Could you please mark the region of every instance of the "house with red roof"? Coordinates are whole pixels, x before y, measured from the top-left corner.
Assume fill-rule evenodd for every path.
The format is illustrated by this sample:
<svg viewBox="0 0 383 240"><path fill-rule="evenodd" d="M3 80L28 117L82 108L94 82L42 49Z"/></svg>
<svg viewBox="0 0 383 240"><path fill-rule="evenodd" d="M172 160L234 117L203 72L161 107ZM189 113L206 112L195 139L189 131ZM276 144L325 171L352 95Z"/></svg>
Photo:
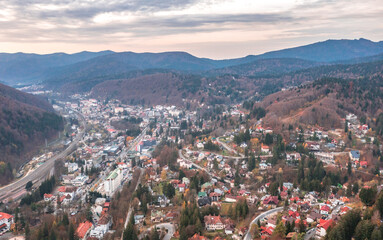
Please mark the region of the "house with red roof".
<svg viewBox="0 0 383 240"><path fill-rule="evenodd" d="M323 205L320 209L322 215L328 215L330 213L331 209L328 205Z"/></svg>
<svg viewBox="0 0 383 240"><path fill-rule="evenodd" d="M261 226L261 235L264 236L264 235L271 236L274 230L274 228L270 226L269 227L265 227Z"/></svg>
<svg viewBox="0 0 383 240"><path fill-rule="evenodd" d="M324 237L326 234L328 228L334 224L334 221L331 219L328 220L320 219L318 226L317 225L316 235L320 237Z"/></svg>
<svg viewBox="0 0 383 240"><path fill-rule="evenodd" d="M351 210L351 208L346 206L342 207L340 209L340 215L344 215L345 214L350 210Z"/></svg>
<svg viewBox="0 0 383 240"><path fill-rule="evenodd" d="M183 184L178 184L178 188L179 192L184 192L185 190L186 185L182 183Z"/></svg>
<svg viewBox="0 0 383 240"><path fill-rule="evenodd" d="M261 147L261 152L266 154L270 153L270 149L269 146L265 145L262 144Z"/></svg>
<svg viewBox="0 0 383 240"><path fill-rule="evenodd" d="M55 198L54 195L50 194L44 194L44 201L48 202L53 201L54 201Z"/></svg>
<svg viewBox="0 0 383 240"><path fill-rule="evenodd" d="M200 236L197 232L196 234L189 238L188 240L208 240L206 237L202 236Z"/></svg>
<svg viewBox="0 0 383 240"><path fill-rule="evenodd" d="M76 230L76 234L79 239L84 240L86 239L93 226L93 224L91 222L87 221L80 223L77 229Z"/></svg>
<svg viewBox="0 0 383 240"><path fill-rule="evenodd" d="M0 213L0 233L3 233L10 230L11 226L14 222L14 216L11 215L7 213L1 212Z"/></svg>
<svg viewBox="0 0 383 240"><path fill-rule="evenodd" d="M72 200L75 196L77 192L77 187L61 186L58 188L58 192L60 196L65 196L70 195L70 196Z"/></svg>
<svg viewBox="0 0 383 240"><path fill-rule="evenodd" d="M360 167L365 168L367 168L368 164L367 165L367 161L360 161Z"/></svg>
<svg viewBox="0 0 383 240"><path fill-rule="evenodd" d="M288 193L286 191L282 191L280 194L281 198L286 199L288 197Z"/></svg>
<svg viewBox="0 0 383 240"><path fill-rule="evenodd" d="M207 231L210 231L221 230L225 228L225 225L221 217L222 216L215 216L209 215L204 217L205 227Z"/></svg>
<svg viewBox="0 0 383 240"><path fill-rule="evenodd" d="M299 212L295 211L288 210L290 211L288 212L290 217L297 218L301 217L300 216Z"/></svg>
<svg viewBox="0 0 383 240"><path fill-rule="evenodd" d="M277 196L269 196L265 198L262 203L263 203L264 206L269 207L269 206L272 207L276 207L278 205L279 201Z"/></svg>

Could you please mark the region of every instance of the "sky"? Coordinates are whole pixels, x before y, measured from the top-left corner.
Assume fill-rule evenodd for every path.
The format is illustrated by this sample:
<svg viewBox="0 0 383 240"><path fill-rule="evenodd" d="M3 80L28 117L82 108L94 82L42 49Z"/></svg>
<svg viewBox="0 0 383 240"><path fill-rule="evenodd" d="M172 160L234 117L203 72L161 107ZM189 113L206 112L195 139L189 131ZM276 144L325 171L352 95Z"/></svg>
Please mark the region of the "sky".
<svg viewBox="0 0 383 240"><path fill-rule="evenodd" d="M375 41L383 41L383 7L382 0L239 0L0 0L0 52L17 52L40 53L94 51L106 50L144 52L185 51L197 56L218 59L239 57L308 44L329 39L354 39L365 38Z"/></svg>

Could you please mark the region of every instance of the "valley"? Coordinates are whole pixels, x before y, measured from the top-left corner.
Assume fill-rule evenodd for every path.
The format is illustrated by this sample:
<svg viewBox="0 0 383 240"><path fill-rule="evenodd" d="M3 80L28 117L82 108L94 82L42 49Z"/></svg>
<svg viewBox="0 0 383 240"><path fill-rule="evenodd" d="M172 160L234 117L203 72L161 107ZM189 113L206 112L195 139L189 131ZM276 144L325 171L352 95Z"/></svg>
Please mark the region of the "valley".
<svg viewBox="0 0 383 240"><path fill-rule="evenodd" d="M0 149L3 154L0 158L0 181L1 216L6 216L7 222L0 230L7 237L24 237L28 239L99 239L148 240L171 239L189 240L252 239L370 239L383 234L380 221L383 210L382 176L383 172L382 142L383 138L383 85L382 42L359 40L330 40L294 48L226 60L199 58L184 52L142 53L106 51L40 55L20 54L0 54L2 81L17 86L19 90L0 84ZM27 65L19 75L9 70L21 63ZM60 137L51 145L43 148L44 143L57 138L58 133Z"/></svg>

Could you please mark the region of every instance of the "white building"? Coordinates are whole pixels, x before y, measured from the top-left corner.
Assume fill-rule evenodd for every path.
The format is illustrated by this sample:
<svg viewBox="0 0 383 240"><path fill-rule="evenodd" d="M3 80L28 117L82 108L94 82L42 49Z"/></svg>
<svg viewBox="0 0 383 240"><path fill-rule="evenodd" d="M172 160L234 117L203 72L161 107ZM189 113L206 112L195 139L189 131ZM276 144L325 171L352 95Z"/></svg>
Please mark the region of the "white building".
<svg viewBox="0 0 383 240"><path fill-rule="evenodd" d="M68 173L72 173L78 170L78 164L76 163L68 163Z"/></svg>
<svg viewBox="0 0 383 240"><path fill-rule="evenodd" d="M109 196L113 195L114 191L120 186L122 179L121 169L114 169L116 170L112 171L106 179L104 183L104 189L107 195Z"/></svg>
<svg viewBox="0 0 383 240"><path fill-rule="evenodd" d="M0 212L0 232L1 234L10 230L11 225L14 223L14 217L11 215L6 213Z"/></svg>
<svg viewBox="0 0 383 240"><path fill-rule="evenodd" d="M72 183L75 186L79 186L77 187L85 185L86 182L89 178L89 176L85 175L81 175L83 174L79 175L74 179L73 178Z"/></svg>
<svg viewBox="0 0 383 240"><path fill-rule="evenodd" d="M90 232L90 237L94 237L100 239L102 239L107 232L108 232L111 225L112 224L111 219L109 216L104 214L104 215L101 216L98 222L96 227Z"/></svg>

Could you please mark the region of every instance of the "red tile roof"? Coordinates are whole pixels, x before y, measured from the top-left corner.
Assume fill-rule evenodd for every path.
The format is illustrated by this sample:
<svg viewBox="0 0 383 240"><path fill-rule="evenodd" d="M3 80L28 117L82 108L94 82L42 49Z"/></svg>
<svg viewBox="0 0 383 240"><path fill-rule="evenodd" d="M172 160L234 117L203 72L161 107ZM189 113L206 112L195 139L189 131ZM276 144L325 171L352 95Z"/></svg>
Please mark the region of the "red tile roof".
<svg viewBox="0 0 383 240"><path fill-rule="evenodd" d="M214 224L214 225L217 224L223 224L222 220L220 216L216 216L208 215L209 216L205 216L204 219L205 224L209 225Z"/></svg>
<svg viewBox="0 0 383 240"><path fill-rule="evenodd" d="M15 217L7 213L1 212L0 213L0 220L4 219L4 218L9 220L10 219Z"/></svg>
<svg viewBox="0 0 383 240"><path fill-rule="evenodd" d="M263 204L273 204L278 205L279 201L277 196L270 196L268 197L263 200Z"/></svg>
<svg viewBox="0 0 383 240"><path fill-rule="evenodd" d="M323 228L327 231L328 228L333 224L333 220L331 219L328 220L320 219L320 224L319 222L318 228Z"/></svg>
<svg viewBox="0 0 383 240"><path fill-rule="evenodd" d="M81 223L80 224L77 229L76 232L76 233L79 238L84 238L87 233L92 226L92 223L88 221Z"/></svg>
<svg viewBox="0 0 383 240"><path fill-rule="evenodd" d="M200 236L197 232L194 236L193 234L193 237L192 237L187 240L207 240L207 238L203 236Z"/></svg>
<svg viewBox="0 0 383 240"><path fill-rule="evenodd" d="M331 210L329 206L325 205L323 205L320 210L324 211L328 211L327 212Z"/></svg>
<svg viewBox="0 0 383 240"><path fill-rule="evenodd" d="M51 194L44 194L44 198L50 198L54 196Z"/></svg>

